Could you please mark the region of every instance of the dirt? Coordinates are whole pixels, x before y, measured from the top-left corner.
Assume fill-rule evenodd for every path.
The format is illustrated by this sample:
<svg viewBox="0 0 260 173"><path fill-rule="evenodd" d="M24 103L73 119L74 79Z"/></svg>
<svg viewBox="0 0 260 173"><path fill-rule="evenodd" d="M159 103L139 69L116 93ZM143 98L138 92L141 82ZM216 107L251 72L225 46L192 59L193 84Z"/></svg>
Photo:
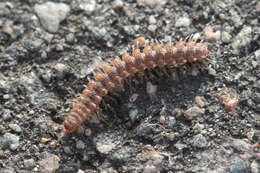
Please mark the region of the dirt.
<svg viewBox="0 0 260 173"><path fill-rule="evenodd" d="M64 0L47 2L46 0L32 1L15 0L0 2L0 155L0 173L16 172L20 173L35 172L75 172L80 173L109 172L178 172L227 172L238 173L243 172L260 173L260 154L259 150L260 134L260 49L259 26L260 3L255 0L218 0L214 1L190 0L165 0L157 1L139 0L135 1L81 0L68 1ZM176 42L181 39L188 39L191 35L198 38L206 44L211 52L207 65L188 68L179 68L169 77L157 75L154 79L137 78L138 84L131 80L131 85L125 84L124 90L112 93L105 99L107 106L101 105L98 122L87 122L79 128L78 132L69 136L57 144L64 118L70 110L77 95L84 87L93 70L99 65L121 55L126 51L130 52L135 38L143 35L150 43L160 41L164 43L168 41ZM224 91L231 91L226 93L222 100L216 96ZM46 12L45 6L52 10ZM152 86L155 90L147 91Z"/></svg>

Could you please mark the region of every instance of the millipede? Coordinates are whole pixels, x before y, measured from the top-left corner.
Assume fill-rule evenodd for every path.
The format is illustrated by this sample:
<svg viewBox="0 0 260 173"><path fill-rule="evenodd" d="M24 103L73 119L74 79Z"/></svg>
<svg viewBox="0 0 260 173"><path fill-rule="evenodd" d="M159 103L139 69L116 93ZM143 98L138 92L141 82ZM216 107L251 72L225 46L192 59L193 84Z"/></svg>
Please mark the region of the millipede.
<svg viewBox="0 0 260 173"><path fill-rule="evenodd" d="M123 83L138 74L144 75L146 71L158 70L165 74L168 74L169 69L180 68L186 64L194 65L192 64L202 62L211 54L206 45L202 41L198 42L193 37L187 38L185 41L181 40L174 44L170 41L165 44L158 42L149 45L148 41L143 37L139 37L132 42L134 42L131 54L126 52L121 57L116 57L112 60L103 64L93 71L93 79L88 78L88 83L85 87L82 92L77 98L70 113L66 117L63 123L63 127L60 138L61 140L69 134L74 133L81 124L87 119L91 118L98 108L104 97L108 95L109 92L113 93L118 88L123 88Z"/></svg>

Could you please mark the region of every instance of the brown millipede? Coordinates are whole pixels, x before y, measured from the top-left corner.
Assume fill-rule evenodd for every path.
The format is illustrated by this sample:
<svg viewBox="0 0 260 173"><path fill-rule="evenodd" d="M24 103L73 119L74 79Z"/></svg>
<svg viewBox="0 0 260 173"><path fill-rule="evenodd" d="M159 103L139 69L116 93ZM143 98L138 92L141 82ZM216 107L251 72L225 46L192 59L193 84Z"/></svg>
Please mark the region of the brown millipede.
<svg viewBox="0 0 260 173"><path fill-rule="evenodd" d="M132 56L128 53L123 53L122 58L116 57L111 61L93 72L94 80L89 78L88 80L88 84L77 99L71 111L65 119L63 125L62 135L60 139L64 138L68 134L75 132L77 129L87 118L92 116L97 109L103 98L105 96L110 92L114 92L115 89L121 87L126 80L138 73L142 73L145 71L154 70L157 66L162 72L166 73L166 68L175 68L187 64L191 64L205 60L210 53L207 49L206 45L200 42L198 44L192 37L186 41L178 41L175 45L171 42L164 44L160 43L156 43L150 46L143 36L134 40L134 45L132 51Z"/></svg>

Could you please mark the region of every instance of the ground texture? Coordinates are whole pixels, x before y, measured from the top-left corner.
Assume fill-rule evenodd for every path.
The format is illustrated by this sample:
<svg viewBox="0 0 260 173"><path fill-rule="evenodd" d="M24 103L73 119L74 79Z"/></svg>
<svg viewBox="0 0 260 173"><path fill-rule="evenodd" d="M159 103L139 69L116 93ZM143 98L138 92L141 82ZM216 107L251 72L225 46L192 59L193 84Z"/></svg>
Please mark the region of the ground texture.
<svg viewBox="0 0 260 173"><path fill-rule="evenodd" d="M260 136L260 29L259 23L260 3L255 0L137 0L122 1L94 0L57 0L53 1L39 0L15 0L0 2L0 173L60 172L77 173L156 172L170 172L174 173L193 172L221 173L225 172L240 173L260 173L260 154L259 150ZM92 70L99 64L131 50L132 41L141 35L152 42L166 42L170 40L174 42L192 35L198 37L205 42L212 53L207 67L188 69L179 69L169 78L156 76L156 79L144 80L130 86L125 86L125 91L106 99L112 109L102 109L100 123L86 123L74 134L61 141L59 146L55 145L61 130L59 125L70 110L76 95L82 91Z"/></svg>

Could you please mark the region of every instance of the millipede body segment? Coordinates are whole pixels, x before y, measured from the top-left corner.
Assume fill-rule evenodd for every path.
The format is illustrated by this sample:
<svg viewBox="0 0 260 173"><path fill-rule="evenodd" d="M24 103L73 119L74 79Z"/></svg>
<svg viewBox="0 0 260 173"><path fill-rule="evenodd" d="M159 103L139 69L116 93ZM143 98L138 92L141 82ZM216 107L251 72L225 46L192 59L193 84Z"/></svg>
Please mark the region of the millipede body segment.
<svg viewBox="0 0 260 173"><path fill-rule="evenodd" d="M102 100L109 92L113 92L117 88L122 87L124 81L128 78L135 75L137 73L142 73L147 70L151 70L158 68L165 73L165 68L175 68L188 63L191 64L204 60L210 53L207 49L206 45L200 42L198 43L191 38L186 41L178 41L175 45L171 42L164 44L160 43L156 43L151 46L148 43L143 37L139 37L134 41L134 45L132 51L132 56L128 53L123 53L122 58L116 57L109 63L105 64L94 72L93 73L94 79L88 79L88 84L77 99L71 111L65 119L63 124L63 128L61 138L65 137L67 134L75 132L80 125L87 119L91 117L97 109Z"/></svg>

